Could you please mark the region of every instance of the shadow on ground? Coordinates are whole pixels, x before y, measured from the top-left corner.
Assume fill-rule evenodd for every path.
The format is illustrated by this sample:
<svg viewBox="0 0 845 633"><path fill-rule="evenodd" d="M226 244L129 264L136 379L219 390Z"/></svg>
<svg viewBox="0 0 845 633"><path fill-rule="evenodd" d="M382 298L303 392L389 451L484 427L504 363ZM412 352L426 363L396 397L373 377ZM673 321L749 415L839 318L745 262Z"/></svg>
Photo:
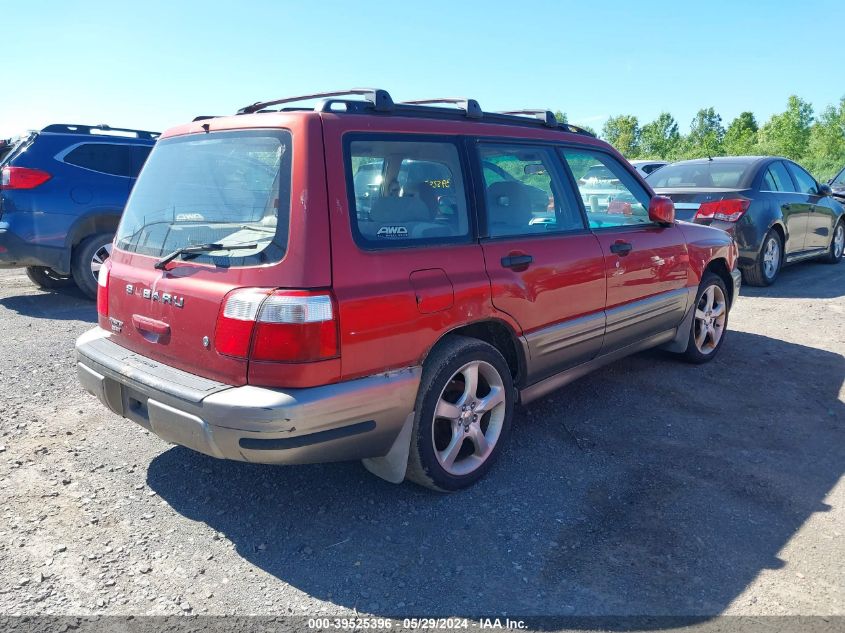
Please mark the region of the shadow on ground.
<svg viewBox="0 0 845 633"><path fill-rule="evenodd" d="M743 284L740 295L754 297L783 298L810 298L829 299L845 296L845 266L841 262L836 265L827 264L820 261L809 261L784 267L773 285L768 287L754 287Z"/></svg>
<svg viewBox="0 0 845 633"><path fill-rule="evenodd" d="M97 323L96 303L83 295L74 285L67 288L52 290L43 290L35 294L25 294L0 298L0 305L23 316L45 319L74 320L92 323Z"/></svg>
<svg viewBox="0 0 845 633"><path fill-rule="evenodd" d="M278 468L218 461L179 447L161 453L148 467L148 483L175 511L224 533L246 560L281 580L317 598L378 615L631 615L713 615L722 612L761 571L783 566L777 554L812 514L829 510L822 500L842 475L845 462L844 409L838 397L845 373L845 359L840 355L753 334L732 331L719 359L707 366L689 366L656 351L633 357L585 378L520 412L509 446L487 478L467 492L442 496L409 484L395 486L372 477L357 463Z"/></svg>

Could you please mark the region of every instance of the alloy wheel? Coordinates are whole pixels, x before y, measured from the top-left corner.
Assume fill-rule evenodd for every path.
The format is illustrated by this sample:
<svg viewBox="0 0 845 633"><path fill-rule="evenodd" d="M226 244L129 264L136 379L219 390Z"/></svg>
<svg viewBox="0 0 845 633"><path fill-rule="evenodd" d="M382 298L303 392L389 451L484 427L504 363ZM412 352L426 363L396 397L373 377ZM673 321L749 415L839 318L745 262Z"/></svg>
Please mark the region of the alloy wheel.
<svg viewBox="0 0 845 633"><path fill-rule="evenodd" d="M842 255L845 248L845 225L840 222L837 226L835 230L833 243L834 249L834 259L839 259Z"/></svg>
<svg viewBox="0 0 845 633"><path fill-rule="evenodd" d="M90 268L95 280L98 279L99 272L106 260L110 257L112 250L112 243L110 242L103 245L95 251L91 259Z"/></svg>
<svg viewBox="0 0 845 633"><path fill-rule="evenodd" d="M432 429L435 456L441 467L452 476L463 476L475 471L490 457L500 437L506 412L506 395L503 380L494 366L484 361L473 361L458 369L447 383L437 402Z"/></svg>
<svg viewBox="0 0 845 633"><path fill-rule="evenodd" d="M716 349L724 333L727 314L727 306L724 291L716 284L707 287L701 296L695 310L694 339L697 350L705 355L710 354Z"/></svg>
<svg viewBox="0 0 845 633"><path fill-rule="evenodd" d="M781 253L780 244L777 238L772 235L766 243L763 254L763 270L766 278L770 280L774 278L780 266L780 261Z"/></svg>

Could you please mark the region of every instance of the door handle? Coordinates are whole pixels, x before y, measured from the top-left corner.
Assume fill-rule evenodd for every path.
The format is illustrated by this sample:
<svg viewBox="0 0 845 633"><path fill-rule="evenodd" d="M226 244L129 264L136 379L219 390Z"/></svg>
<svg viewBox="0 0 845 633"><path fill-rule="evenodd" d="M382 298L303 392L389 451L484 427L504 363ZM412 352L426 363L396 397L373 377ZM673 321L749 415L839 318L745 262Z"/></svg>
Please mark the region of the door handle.
<svg viewBox="0 0 845 633"><path fill-rule="evenodd" d="M509 255L501 258L501 265L506 268L517 269L521 268L523 269L533 262L533 256L524 254L522 255Z"/></svg>
<svg viewBox="0 0 845 633"><path fill-rule="evenodd" d="M633 247L631 243L620 241L615 243L610 246L611 252L620 256L620 257L628 255L632 251Z"/></svg>

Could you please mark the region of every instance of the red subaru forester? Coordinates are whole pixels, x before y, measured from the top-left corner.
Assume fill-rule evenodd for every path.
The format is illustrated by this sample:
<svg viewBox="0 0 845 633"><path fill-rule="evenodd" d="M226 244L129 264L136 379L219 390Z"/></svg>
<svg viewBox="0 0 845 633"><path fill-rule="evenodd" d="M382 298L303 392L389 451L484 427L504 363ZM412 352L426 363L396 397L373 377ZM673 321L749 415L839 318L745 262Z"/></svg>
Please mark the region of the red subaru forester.
<svg viewBox="0 0 845 633"><path fill-rule="evenodd" d="M406 478L439 490L460 490L482 477L502 448L518 401L528 403L606 363L658 345L699 363L713 359L724 341L729 310L739 291L736 248L729 236L718 229L675 221L672 201L657 196L618 152L579 127L558 123L548 111L484 112L473 99L440 99L396 104L386 91L366 89L295 97L250 105L230 117L203 117L162 134L135 186L116 235L113 252L99 279L99 326L77 340L78 375L83 386L112 410L167 440L218 458L277 464L362 460L369 470L395 483Z"/></svg>

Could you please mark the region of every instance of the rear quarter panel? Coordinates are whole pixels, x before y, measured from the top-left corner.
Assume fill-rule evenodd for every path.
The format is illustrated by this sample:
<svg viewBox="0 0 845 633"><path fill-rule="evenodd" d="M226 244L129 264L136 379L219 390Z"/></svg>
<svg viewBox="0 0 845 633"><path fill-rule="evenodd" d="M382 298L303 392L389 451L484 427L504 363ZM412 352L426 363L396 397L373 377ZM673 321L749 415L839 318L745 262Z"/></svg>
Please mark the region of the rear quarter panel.
<svg viewBox="0 0 845 633"><path fill-rule="evenodd" d="M679 227L683 233L687 242L689 258L689 267L688 286L697 286L700 282L707 267L716 260L723 259L729 272L736 267L738 255L735 242L726 232L713 227L684 222L678 222Z"/></svg>

